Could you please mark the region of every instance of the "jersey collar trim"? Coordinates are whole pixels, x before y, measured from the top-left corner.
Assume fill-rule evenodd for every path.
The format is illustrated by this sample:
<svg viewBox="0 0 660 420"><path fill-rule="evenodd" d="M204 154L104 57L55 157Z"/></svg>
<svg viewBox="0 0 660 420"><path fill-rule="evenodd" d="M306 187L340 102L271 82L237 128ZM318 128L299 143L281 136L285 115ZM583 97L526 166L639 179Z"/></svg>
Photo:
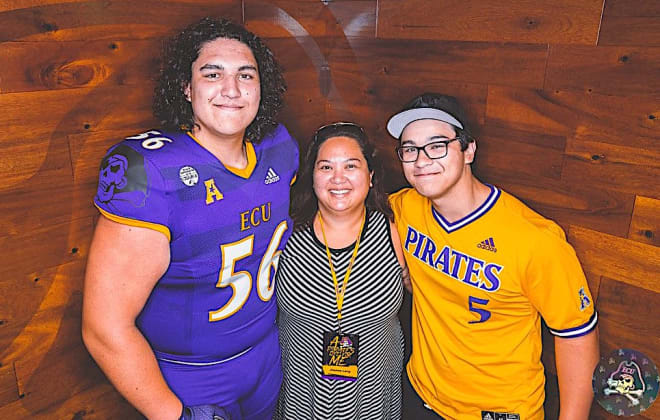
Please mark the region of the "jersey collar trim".
<svg viewBox="0 0 660 420"><path fill-rule="evenodd" d="M257 158L255 149L253 144L249 141L245 141L246 153L247 159L247 163L246 167L242 169L223 165L228 171L240 177L247 179L250 177L256 166L257 162ZM210 153L199 141L190 131L189 131L185 133L208 153Z"/></svg>
<svg viewBox="0 0 660 420"><path fill-rule="evenodd" d="M435 219L444 230L449 233L453 232L467 225L476 220L485 214L494 206L501 194L501 191L493 185L485 184L490 188L490 192L486 200L475 210L465 217L454 222L450 222L445 218L431 206L432 213Z"/></svg>
<svg viewBox="0 0 660 420"><path fill-rule="evenodd" d="M246 153L248 162L245 168L241 169L229 166L225 166L227 170L241 177L248 179L256 166L257 159L256 158L256 153L253 144L250 142L246 142Z"/></svg>

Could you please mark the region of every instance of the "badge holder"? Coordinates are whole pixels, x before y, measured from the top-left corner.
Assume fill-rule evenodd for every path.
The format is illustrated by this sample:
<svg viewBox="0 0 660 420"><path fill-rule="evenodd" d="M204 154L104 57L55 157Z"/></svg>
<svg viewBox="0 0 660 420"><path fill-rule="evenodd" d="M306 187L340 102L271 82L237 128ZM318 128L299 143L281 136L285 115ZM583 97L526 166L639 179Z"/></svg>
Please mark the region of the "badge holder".
<svg viewBox="0 0 660 420"><path fill-rule="evenodd" d="M337 310L338 331L324 331L323 342L322 378L332 380L356 381L358 373L358 362L359 336L356 334L343 334L341 325L343 301L350 274L357 255L360 242L360 238L366 216L366 211L365 211L351 259L341 286L339 288L339 283L333 266L329 248L327 244L322 218L320 212L318 213L319 221L326 249L326 252L335 290Z"/></svg>
<svg viewBox="0 0 660 420"><path fill-rule="evenodd" d="M326 379L335 380L353 381L357 380L358 370L359 335L355 334L344 334L340 332L324 332L323 343L323 355L322 378Z"/></svg>

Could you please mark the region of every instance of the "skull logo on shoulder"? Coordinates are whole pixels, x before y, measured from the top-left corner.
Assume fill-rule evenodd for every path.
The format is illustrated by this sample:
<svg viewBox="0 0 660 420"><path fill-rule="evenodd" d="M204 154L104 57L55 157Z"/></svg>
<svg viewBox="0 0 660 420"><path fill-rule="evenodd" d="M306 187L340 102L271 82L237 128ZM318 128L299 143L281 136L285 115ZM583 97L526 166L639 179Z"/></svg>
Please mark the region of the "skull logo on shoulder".
<svg viewBox="0 0 660 420"><path fill-rule="evenodd" d="M99 180L97 192L97 200L102 203L109 203L116 200L127 201L136 206L143 202L147 191L147 175L144 166L144 158L137 152L131 148L125 145L119 145L103 158L99 172Z"/></svg>

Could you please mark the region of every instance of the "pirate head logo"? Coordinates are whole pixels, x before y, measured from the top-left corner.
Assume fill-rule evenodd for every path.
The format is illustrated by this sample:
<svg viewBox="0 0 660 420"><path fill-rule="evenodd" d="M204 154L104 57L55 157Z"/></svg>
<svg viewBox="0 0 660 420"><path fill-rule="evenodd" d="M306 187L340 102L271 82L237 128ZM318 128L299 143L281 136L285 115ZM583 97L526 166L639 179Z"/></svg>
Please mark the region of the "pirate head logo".
<svg viewBox="0 0 660 420"><path fill-rule="evenodd" d="M607 381L607 387L602 392L607 396L615 394L624 396L634 405L639 405L639 399L645 391L646 385L641 375L640 367L635 362L624 360L619 365L616 371L611 374Z"/></svg>
<svg viewBox="0 0 660 420"><path fill-rule="evenodd" d="M629 416L636 415L648 408L656 399L660 382L657 369L651 360L642 354L634 350L624 349L618 349L606 358L602 358L594 373L593 380L593 388L597 401L604 409L613 414L621 416Z"/></svg>
<svg viewBox="0 0 660 420"><path fill-rule="evenodd" d="M143 207L146 196L147 177L144 165L144 158L138 153L129 147L124 145L119 145L106 155L102 160L99 173L99 181L96 198L99 202L107 204L111 207L115 207L122 202L127 202L136 207Z"/></svg>
<svg viewBox="0 0 660 420"><path fill-rule="evenodd" d="M348 336L344 336L340 342L340 344L339 342L340 347L344 348L348 347L352 347L353 343L352 342L349 338Z"/></svg>
<svg viewBox="0 0 660 420"><path fill-rule="evenodd" d="M99 184L97 194L98 197L101 202L107 202L111 200L116 190L121 190L127 185L128 181L126 177L126 172L128 168L128 161L125 156L118 154L114 154L102 160L99 178Z"/></svg>

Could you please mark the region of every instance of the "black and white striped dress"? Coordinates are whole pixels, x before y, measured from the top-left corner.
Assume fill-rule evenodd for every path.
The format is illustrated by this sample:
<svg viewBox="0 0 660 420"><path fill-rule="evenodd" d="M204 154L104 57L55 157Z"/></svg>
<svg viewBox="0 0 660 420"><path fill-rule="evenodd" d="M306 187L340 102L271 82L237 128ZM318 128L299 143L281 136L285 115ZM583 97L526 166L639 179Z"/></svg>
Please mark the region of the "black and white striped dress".
<svg viewBox="0 0 660 420"><path fill-rule="evenodd" d="M276 417L282 419L354 420L359 419L399 419L401 415L401 376L403 365L404 344L402 330L397 316L403 297L401 270L391 242L389 221L382 213L370 212L364 226L356 259L350 275L344 299L342 326L343 333L359 334L358 378L355 382L321 379L322 365L323 331L337 331L337 311L334 287L324 244L316 238L311 228L292 233L279 262L277 281L278 320L284 377ZM331 250L333 264L341 285L354 249L354 243L345 249Z"/></svg>

